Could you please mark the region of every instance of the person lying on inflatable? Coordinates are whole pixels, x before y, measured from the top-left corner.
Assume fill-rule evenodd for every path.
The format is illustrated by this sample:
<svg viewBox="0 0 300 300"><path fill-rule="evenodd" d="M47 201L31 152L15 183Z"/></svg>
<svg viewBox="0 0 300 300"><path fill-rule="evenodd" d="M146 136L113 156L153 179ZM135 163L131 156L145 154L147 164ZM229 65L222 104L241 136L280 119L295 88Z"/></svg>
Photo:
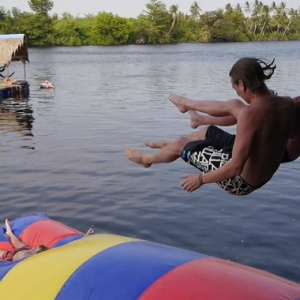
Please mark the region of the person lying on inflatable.
<svg viewBox="0 0 300 300"><path fill-rule="evenodd" d="M30 256L49 250L49 248L44 245L40 245L36 248L32 248L28 246L25 244L15 236L12 230L11 225L8 219L5 220L6 230L6 235L10 238L10 242L11 242L15 249L11 251L7 251L0 249L0 259L7 261L15 261L30 257ZM94 233L93 226L92 225L85 235L86 236L90 235Z"/></svg>
<svg viewBox="0 0 300 300"><path fill-rule="evenodd" d="M0 255L2 260L11 261L22 260L20 259L26 258L44 251L48 250L49 248L43 245L38 246L37 248L33 248L29 247L18 239L14 234L12 231L11 225L8 219L5 220L6 230L6 235L9 237L11 242L15 249L11 251L7 251L0 249Z"/></svg>

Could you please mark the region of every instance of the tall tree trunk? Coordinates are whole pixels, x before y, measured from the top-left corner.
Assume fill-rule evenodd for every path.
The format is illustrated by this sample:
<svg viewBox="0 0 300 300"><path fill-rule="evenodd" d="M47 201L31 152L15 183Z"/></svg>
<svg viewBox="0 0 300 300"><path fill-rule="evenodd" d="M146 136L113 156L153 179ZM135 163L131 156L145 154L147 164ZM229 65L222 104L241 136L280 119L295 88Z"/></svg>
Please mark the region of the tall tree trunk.
<svg viewBox="0 0 300 300"><path fill-rule="evenodd" d="M284 31L283 35L285 35L289 28L291 24L292 20L293 19L290 19L288 24L285 30Z"/></svg>
<svg viewBox="0 0 300 300"><path fill-rule="evenodd" d="M172 31L174 26L175 26L176 18L176 16L174 16L173 19L173 21L170 29L168 33L166 34L169 36L171 32Z"/></svg>
<svg viewBox="0 0 300 300"><path fill-rule="evenodd" d="M265 19L263 26L261 30L261 35L262 35L265 29L267 20Z"/></svg>

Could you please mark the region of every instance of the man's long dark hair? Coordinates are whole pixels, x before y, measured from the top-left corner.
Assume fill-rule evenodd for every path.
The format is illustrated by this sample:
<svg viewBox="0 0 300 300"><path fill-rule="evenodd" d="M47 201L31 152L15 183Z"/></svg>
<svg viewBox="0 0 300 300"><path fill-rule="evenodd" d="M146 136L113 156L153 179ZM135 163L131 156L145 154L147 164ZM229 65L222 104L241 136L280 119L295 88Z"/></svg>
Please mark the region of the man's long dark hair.
<svg viewBox="0 0 300 300"><path fill-rule="evenodd" d="M261 59L254 58L250 57L246 57L240 59L234 64L229 73L230 78L231 77L234 84L238 84L239 81L242 81L245 87L249 89L254 93L258 92L265 87L265 80L270 79L273 75L277 66L273 64L275 63L275 58L269 63Z"/></svg>
<svg viewBox="0 0 300 300"><path fill-rule="evenodd" d="M44 245L40 245L38 248L37 252L35 253L37 254L41 252L43 252L49 249L49 248Z"/></svg>

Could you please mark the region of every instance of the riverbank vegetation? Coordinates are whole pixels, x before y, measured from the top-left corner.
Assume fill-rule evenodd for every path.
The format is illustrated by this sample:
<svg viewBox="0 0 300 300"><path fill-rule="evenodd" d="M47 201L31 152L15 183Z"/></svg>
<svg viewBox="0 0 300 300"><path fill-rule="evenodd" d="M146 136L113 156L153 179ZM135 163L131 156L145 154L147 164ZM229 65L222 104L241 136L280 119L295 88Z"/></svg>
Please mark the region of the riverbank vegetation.
<svg viewBox="0 0 300 300"><path fill-rule="evenodd" d="M66 12L59 16L57 14L49 15L53 7L53 2L49 0L29 0L29 5L32 12L23 12L14 6L10 11L0 6L0 34L23 33L27 35L29 46L70 46L95 45L155 44L191 42L237 42L283 40L300 40L300 8L288 8L284 2L278 3L274 2L269 6L258 0L242 3L235 6L228 4L222 9L211 11L203 12L199 3L195 2L191 4L190 13L182 13L178 5L172 5L168 7L160 0L150 0L141 14L135 18L126 18L107 12L100 12L94 15L90 14L83 17L75 17Z"/></svg>

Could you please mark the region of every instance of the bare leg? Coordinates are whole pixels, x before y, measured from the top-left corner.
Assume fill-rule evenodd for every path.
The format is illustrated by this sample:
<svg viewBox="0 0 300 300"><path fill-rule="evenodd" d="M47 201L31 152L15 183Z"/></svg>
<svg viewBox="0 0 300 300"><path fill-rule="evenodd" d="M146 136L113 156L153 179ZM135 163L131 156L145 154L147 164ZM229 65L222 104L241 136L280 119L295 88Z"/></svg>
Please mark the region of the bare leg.
<svg viewBox="0 0 300 300"><path fill-rule="evenodd" d="M175 142L177 140L168 140L164 141L150 142L145 142L144 145L150 148L155 149L161 149L166 147ZM186 137L189 141L198 140L204 140L205 138L205 134L207 130L207 128L204 128L199 131L191 134Z"/></svg>
<svg viewBox="0 0 300 300"><path fill-rule="evenodd" d="M173 140L168 140L170 141L165 141L149 142L145 142L144 145L150 148L155 149L161 149L167 146L173 142L175 141Z"/></svg>
<svg viewBox="0 0 300 300"><path fill-rule="evenodd" d="M187 137L183 137L178 139L164 147L154 154L149 155L141 152L137 150L130 148L126 149L125 154L128 159L147 168L151 167L152 164L165 163L169 163L174 161L178 159L181 155L182 150L188 142L195 140L204 140L207 129L208 128L204 128L196 133L194 133Z"/></svg>
<svg viewBox="0 0 300 300"><path fill-rule="evenodd" d="M191 128L195 129L200 126L203 125L209 125L224 126L228 126L235 125L237 122L236 118L232 116L222 117L215 117L207 115L200 114L194 111L189 110L188 112L191 118Z"/></svg>
<svg viewBox="0 0 300 300"><path fill-rule="evenodd" d="M7 251L0 249L0 262L1 260L2 255L3 257L3 254L7 252Z"/></svg>
<svg viewBox="0 0 300 300"><path fill-rule="evenodd" d="M10 223L8 219L5 220L6 228L6 233L7 235L10 239L12 244L15 248L19 248L27 245L23 243L13 234Z"/></svg>
<svg viewBox="0 0 300 300"><path fill-rule="evenodd" d="M178 108L180 112L184 113L188 111L188 110L192 110L202 112L212 116L219 117L229 116L233 116L237 118L240 111L246 106L243 102L239 100L221 101L200 101L193 100L177 95L170 95L169 100Z"/></svg>
<svg viewBox="0 0 300 300"><path fill-rule="evenodd" d="M191 126L194 130L195 129L200 126L205 125L227 126L235 125L237 122L236 118L232 116L222 117L215 117L207 115L200 114L194 111L189 110L188 112L191 117ZM176 140L168 140L164 141L150 142L145 142L144 145L150 148L155 149L160 149L164 148L174 142ZM199 137L199 133L193 133L190 135L186 137L190 140L205 139L205 136L202 135L200 139Z"/></svg>

